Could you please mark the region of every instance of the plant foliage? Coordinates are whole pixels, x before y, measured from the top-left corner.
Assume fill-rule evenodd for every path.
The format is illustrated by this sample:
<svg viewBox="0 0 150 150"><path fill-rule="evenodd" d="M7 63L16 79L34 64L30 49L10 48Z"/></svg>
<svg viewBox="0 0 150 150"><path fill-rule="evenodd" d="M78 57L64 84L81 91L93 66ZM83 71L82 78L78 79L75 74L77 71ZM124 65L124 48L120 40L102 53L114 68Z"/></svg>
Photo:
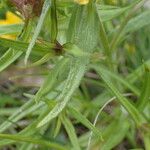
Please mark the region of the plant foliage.
<svg viewBox="0 0 150 150"><path fill-rule="evenodd" d="M101 150L137 149L150 150L150 46L150 38L149 34L150 30L150 13L148 1L142 0L132 0L128 1L122 0L68 0L46 0L40 1L22 0L1 0L0 5L0 148L14 150L32 150L36 149L43 150ZM10 23L10 19L6 17L7 12L13 13L16 19L18 17L23 21L16 23ZM26 14L30 14L27 18Z"/></svg>

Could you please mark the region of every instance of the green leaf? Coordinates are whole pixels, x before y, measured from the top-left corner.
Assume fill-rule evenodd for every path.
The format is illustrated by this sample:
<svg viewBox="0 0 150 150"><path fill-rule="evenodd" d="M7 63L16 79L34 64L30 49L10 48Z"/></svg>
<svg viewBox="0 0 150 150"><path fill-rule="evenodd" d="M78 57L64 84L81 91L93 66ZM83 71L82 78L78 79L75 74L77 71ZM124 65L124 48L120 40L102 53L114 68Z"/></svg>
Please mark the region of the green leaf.
<svg viewBox="0 0 150 150"><path fill-rule="evenodd" d="M53 142L48 141L50 140L45 140L41 138L42 139L38 138L40 139L36 138L38 139L31 137L27 137L20 135L16 135L4 134L0 134L0 138L4 139L8 139L13 140L19 142L26 142L35 144L42 145L47 147L54 148L60 150L67 150L67 148L63 146Z"/></svg>
<svg viewBox="0 0 150 150"><path fill-rule="evenodd" d="M40 103L35 105L34 101L32 100L30 101L29 101L26 103L21 107L14 113L5 121L0 125L0 133L4 131L13 125L13 123L17 122L19 120L25 116L26 116L31 113L40 108L43 107L44 104Z"/></svg>
<svg viewBox="0 0 150 150"><path fill-rule="evenodd" d="M51 42L56 42L58 32L57 19L56 3L56 0L51 0L51 12L50 10L51 18L51 23L50 21L51 25L51 37L50 35L51 39Z"/></svg>
<svg viewBox="0 0 150 150"><path fill-rule="evenodd" d="M73 11L69 24L69 28L67 34L67 42L72 43L76 45L82 50L88 52L90 52L94 50L98 44L99 40L99 32L100 30L98 21L97 23L98 18L98 14L97 13L95 4L92 3L92 2L87 5L83 6L83 7L79 5L76 5Z"/></svg>
<svg viewBox="0 0 150 150"><path fill-rule="evenodd" d="M121 34L120 35L119 39L118 37L118 42L120 42L126 38L125 34L126 36L126 34L130 34L134 32L139 30L140 29L149 25L150 23L149 18L150 14L150 10L146 10L148 11L143 12L139 15L131 19L124 28ZM117 32L115 29L113 32Z"/></svg>
<svg viewBox="0 0 150 150"><path fill-rule="evenodd" d="M85 63L81 64L81 62L79 59L78 61L72 62L71 71L70 69L69 75L66 81L62 91L60 95L56 98L58 102L54 108L50 111L48 115L44 117L42 121L39 123L37 127L40 127L44 125L54 118L58 116L59 113L63 110L70 99L75 90L77 89L81 79L83 77L85 69ZM83 60L82 61L83 63Z"/></svg>
<svg viewBox="0 0 150 150"><path fill-rule="evenodd" d="M76 135L74 127L69 119L64 116L60 118L62 119L61 120L67 132L71 142L74 148L74 150L81 150L78 140L77 135Z"/></svg>
<svg viewBox="0 0 150 150"><path fill-rule="evenodd" d="M6 51L0 59L0 72L2 71L15 61L18 57L20 57L23 52L21 51L20 51L13 49L10 48L10 49ZM30 36L30 32L31 32L33 27L32 24L32 20L26 27L25 25L22 33L23 34L21 34L19 39L25 42L28 41L28 40Z"/></svg>
<svg viewBox="0 0 150 150"><path fill-rule="evenodd" d="M114 48L115 49L119 42L121 37L123 36L121 35L125 35L123 33L126 26L129 22L132 17L138 9L139 9L144 5L145 1L146 0L138 0L134 2L133 2L132 6L134 7L131 7L130 12L129 10L127 17L126 15L125 19L123 19L122 23L121 23L119 28L117 28L115 32L113 33L115 33L110 45L113 52Z"/></svg>
<svg viewBox="0 0 150 150"><path fill-rule="evenodd" d="M148 11L143 12L137 16L131 19L126 26L124 30L124 34L133 32L139 30L139 29L149 25L150 23L150 19L149 18L150 14L150 10L146 10Z"/></svg>
<svg viewBox="0 0 150 150"><path fill-rule="evenodd" d="M44 2L41 14L36 28L33 35L32 40L31 40L27 50L26 52L25 59L25 64L27 64L27 61L30 54L32 50L32 49L34 46L39 34L40 34L41 29L45 18L51 5L51 4L50 0L45 0L45 2Z"/></svg>
<svg viewBox="0 0 150 150"><path fill-rule="evenodd" d="M139 78L145 73L144 70L145 65L146 66L150 67L150 60L148 60L141 65L135 70L127 76L127 80L128 80L133 83L134 82L138 80L138 78Z"/></svg>
<svg viewBox="0 0 150 150"><path fill-rule="evenodd" d="M123 140L126 135L127 132L129 128L129 124L127 120L125 119L127 118L121 117L120 116L120 120L116 121L115 120L115 126L112 128L114 129L110 131L108 137L106 138L105 136L104 142L100 148L102 150L110 150L114 148L116 146ZM121 123L124 122L123 124ZM117 126L117 128L115 127L116 126Z"/></svg>
<svg viewBox="0 0 150 150"><path fill-rule="evenodd" d="M11 49L7 50L7 51L0 59L0 73L2 71L8 66L12 63L20 56L21 56L22 52L23 51L18 51Z"/></svg>
<svg viewBox="0 0 150 150"><path fill-rule="evenodd" d="M145 68L144 80L143 87L141 93L139 100L138 98L137 106L140 111L143 111L147 104L150 100L150 72L149 68Z"/></svg>
<svg viewBox="0 0 150 150"><path fill-rule="evenodd" d="M115 6L103 5L105 6L97 4L97 6L98 12L101 17L103 22L111 20L115 18L116 17L117 17L122 14L130 8L129 6L127 7L120 8Z"/></svg>
<svg viewBox="0 0 150 150"><path fill-rule="evenodd" d="M84 7L78 5L74 10L70 21L68 37L68 41L72 43L76 43L76 44L78 48L84 51L92 52L96 46L98 41L94 38L96 34L98 38L97 28L96 28L95 24L97 24L97 20L96 20L98 16L96 11L95 6L93 3L89 3L89 5L83 6ZM44 125L50 121L54 118L58 116L58 115L65 107L71 98L73 94L78 87L82 78L83 77L86 70L87 65L89 62L89 58L82 58L78 57L80 58L73 58L73 59L70 66L70 71L62 91L60 95L56 98L58 102L55 107L51 110L49 114L43 118L43 120L36 127L40 127Z"/></svg>
<svg viewBox="0 0 150 150"><path fill-rule="evenodd" d="M54 132L54 138L57 136L61 128L62 123L61 120L60 115L57 120L56 125Z"/></svg>
<svg viewBox="0 0 150 150"><path fill-rule="evenodd" d="M139 89L138 89L131 83L129 82L131 81L128 81L120 76L119 74L114 73L111 71L110 71L101 65L96 64L96 65L91 65L91 68L93 66L93 68L99 69L100 66L101 70L103 70L103 72L116 80L116 82L119 82L123 84L126 88L131 90L132 92L138 96L140 95L140 93Z"/></svg>
<svg viewBox="0 0 150 150"><path fill-rule="evenodd" d="M20 33L23 27L23 24L13 24L9 25L0 25L0 35L11 34L13 34Z"/></svg>
<svg viewBox="0 0 150 150"><path fill-rule="evenodd" d="M42 57L42 58L35 62L26 66L25 67L25 68L29 68L39 66L49 61L51 57L52 59L54 57L53 54L48 54L50 53L46 54Z"/></svg>
<svg viewBox="0 0 150 150"><path fill-rule="evenodd" d="M96 136L101 138L101 141L103 139L101 133L89 120L78 111L72 107L69 107L69 111L71 115L75 118L85 126L92 131L93 131L93 132Z"/></svg>
<svg viewBox="0 0 150 150"><path fill-rule="evenodd" d="M141 127L143 123L147 122L146 121L144 117L142 115L136 108L135 106L128 101L128 99L123 96L120 92L114 85L106 73L99 67L100 68L95 68L96 70L103 80L108 87L117 98L118 100L121 104L127 111L130 114L137 125L139 127Z"/></svg>
<svg viewBox="0 0 150 150"><path fill-rule="evenodd" d="M46 79L43 84L38 91L35 96L35 99L33 99L37 102L39 102L41 98L42 97L46 94L51 91L57 80L60 70L62 70L66 65L67 63L68 65L68 59L62 59L58 62L57 62L56 66L51 70L50 71Z"/></svg>
<svg viewBox="0 0 150 150"><path fill-rule="evenodd" d="M16 41L8 39L2 38L0 38L0 45L4 47L8 47L6 48L10 47L11 48L15 50L13 51L21 51L19 52L24 51L27 49L28 45L28 43L26 42ZM55 44L51 43L50 43L47 45L46 45L43 43L36 43L33 48L33 52L38 55L42 55L43 57L43 54L52 53L50 54L54 55L54 51L50 51L54 48Z"/></svg>
<svg viewBox="0 0 150 150"><path fill-rule="evenodd" d="M106 57L108 57L106 61L107 61L107 62L111 69L112 59L111 54L112 56L110 46L107 34L106 33L104 26L101 20L101 16L99 15L98 14L99 19L100 31L100 37L102 45L103 46Z"/></svg>

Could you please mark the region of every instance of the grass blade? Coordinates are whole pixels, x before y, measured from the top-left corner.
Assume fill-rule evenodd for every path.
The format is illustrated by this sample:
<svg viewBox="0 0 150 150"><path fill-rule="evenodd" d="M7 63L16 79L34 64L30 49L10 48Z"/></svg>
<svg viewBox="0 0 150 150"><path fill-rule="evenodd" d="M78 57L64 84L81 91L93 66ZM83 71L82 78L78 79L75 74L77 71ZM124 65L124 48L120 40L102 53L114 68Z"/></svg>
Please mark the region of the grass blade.
<svg viewBox="0 0 150 150"><path fill-rule="evenodd" d="M67 132L72 144L74 148L74 150L81 150L77 137L77 135L76 135L74 127L69 119L63 116L61 119L62 122Z"/></svg>
<svg viewBox="0 0 150 150"><path fill-rule="evenodd" d="M51 0L46 0L43 5L42 12L39 19L37 26L34 32L34 34L31 41L30 42L30 43L26 52L25 59L25 64L27 64L27 61L30 54L32 50L32 49L34 46L38 36L41 30L44 20L49 9L51 4L50 1Z"/></svg>
<svg viewBox="0 0 150 150"><path fill-rule="evenodd" d="M85 126L92 131L93 131L93 133L97 136L101 138L102 141L103 139L101 133L88 119L75 109L71 107L70 106L69 111L72 115L74 118L75 118Z"/></svg>
<svg viewBox="0 0 150 150"><path fill-rule="evenodd" d="M41 145L52 148L56 148L58 150L67 150L67 148L56 143L41 139L37 139L32 137L27 137L20 135L14 135L4 134L0 134L0 138L4 139L8 139L13 140L19 142L26 142L36 144Z"/></svg>
<svg viewBox="0 0 150 150"><path fill-rule="evenodd" d="M141 127L143 123L147 122L146 121L145 119L141 114L136 108L137 107L133 107L135 106L131 104L120 92L114 85L110 80L103 70L101 68L97 69L99 68L95 68L98 73L101 77L108 87L112 92L118 99L118 100L121 104L122 105L123 105L128 112L130 114L137 125L139 127Z"/></svg>

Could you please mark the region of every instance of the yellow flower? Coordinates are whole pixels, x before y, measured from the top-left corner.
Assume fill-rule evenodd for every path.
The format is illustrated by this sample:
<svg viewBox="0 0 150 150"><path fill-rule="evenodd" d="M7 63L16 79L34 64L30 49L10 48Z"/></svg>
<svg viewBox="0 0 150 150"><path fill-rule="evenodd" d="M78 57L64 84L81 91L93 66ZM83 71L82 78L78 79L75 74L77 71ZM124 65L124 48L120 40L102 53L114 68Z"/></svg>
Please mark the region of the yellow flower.
<svg viewBox="0 0 150 150"><path fill-rule="evenodd" d="M74 0L75 2L81 5L85 5L89 3L89 0Z"/></svg>
<svg viewBox="0 0 150 150"><path fill-rule="evenodd" d="M0 25L6 25L17 24L22 23L22 20L17 16L11 12L8 11L6 14L6 19L0 20ZM1 35L1 37L11 39L15 39L16 37L16 35Z"/></svg>

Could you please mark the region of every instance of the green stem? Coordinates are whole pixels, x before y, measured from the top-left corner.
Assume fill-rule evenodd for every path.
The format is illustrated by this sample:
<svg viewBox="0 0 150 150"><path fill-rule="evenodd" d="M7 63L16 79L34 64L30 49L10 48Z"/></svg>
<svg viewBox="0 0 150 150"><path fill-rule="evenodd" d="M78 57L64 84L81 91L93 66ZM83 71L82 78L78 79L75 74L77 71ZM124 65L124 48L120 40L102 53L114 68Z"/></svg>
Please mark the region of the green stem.
<svg viewBox="0 0 150 150"><path fill-rule="evenodd" d="M111 64L112 60L112 58L111 54L112 56L111 52L108 38L103 24L101 20L101 19L100 15L98 15L99 19L100 31L100 38L105 51L105 53L107 57L107 62L109 67L111 68L112 64L111 66L112 62ZM98 14L98 12L96 13Z"/></svg>
<svg viewBox="0 0 150 150"><path fill-rule="evenodd" d="M57 36L58 32L57 22L57 18L56 5L56 0L52 0L51 5L51 35L50 39L51 37L51 42L54 42L55 44Z"/></svg>

